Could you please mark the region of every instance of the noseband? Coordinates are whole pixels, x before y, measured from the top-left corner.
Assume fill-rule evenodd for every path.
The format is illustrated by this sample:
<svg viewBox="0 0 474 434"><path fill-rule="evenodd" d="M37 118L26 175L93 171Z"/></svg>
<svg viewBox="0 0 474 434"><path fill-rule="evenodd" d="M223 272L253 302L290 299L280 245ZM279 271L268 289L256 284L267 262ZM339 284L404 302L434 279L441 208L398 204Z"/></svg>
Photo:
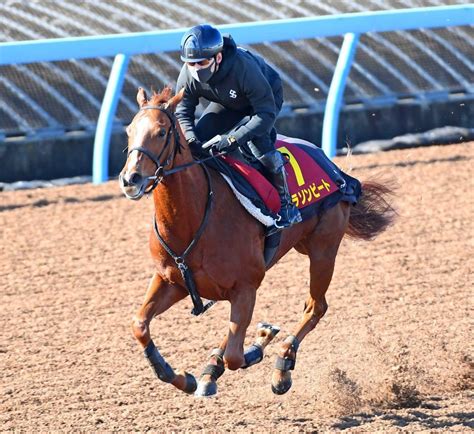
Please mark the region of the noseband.
<svg viewBox="0 0 474 434"><path fill-rule="evenodd" d="M157 168L153 176L146 178L149 180L153 180L153 185L144 193L148 193L152 192L165 176L165 167L169 165L174 159L177 153L181 151L180 139L174 116L167 110L163 107L159 106L145 106L140 109L140 111L145 110L152 110L150 109L158 110L165 114L170 121L171 127L166 134L166 141L160 154L157 156L146 148L139 146L131 148L128 153L127 158L134 150L144 154L155 164ZM173 135L175 144L174 150L170 154L167 160L162 165L161 158L163 154L168 147L170 139Z"/></svg>

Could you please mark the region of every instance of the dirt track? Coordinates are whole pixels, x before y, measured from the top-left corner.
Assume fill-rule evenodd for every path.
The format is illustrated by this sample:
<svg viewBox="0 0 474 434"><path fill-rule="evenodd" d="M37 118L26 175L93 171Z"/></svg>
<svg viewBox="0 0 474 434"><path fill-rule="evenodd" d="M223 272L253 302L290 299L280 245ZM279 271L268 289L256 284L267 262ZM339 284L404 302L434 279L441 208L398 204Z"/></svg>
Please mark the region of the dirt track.
<svg viewBox="0 0 474 434"><path fill-rule="evenodd" d="M194 431L291 432L347 429L354 432L379 431L466 431L474 427L472 330L473 236L474 207L473 178L474 143L351 157L353 175L363 179L379 173L396 178L400 191L395 203L400 215L396 226L371 243L343 240L334 278L328 294L329 311L314 332L301 344L291 391L282 397L271 394L270 378L277 347L300 317L307 292L308 276L306 259L293 251L267 275L259 294L247 343L253 342L255 324L263 319L280 325L283 331L268 348L263 362L247 371L227 372L219 381L219 396L208 401L187 396L154 378L130 332L130 320L143 298L152 267L147 245L153 201L130 202L123 198L115 181L102 186L89 185L0 193L0 226L3 238L0 253L0 388L0 430L45 431ZM197 375L227 328L228 304L220 303L198 320L189 314L191 305L188 299L153 322L152 335L170 364L178 369L186 368ZM347 168L345 158L336 161Z"/></svg>

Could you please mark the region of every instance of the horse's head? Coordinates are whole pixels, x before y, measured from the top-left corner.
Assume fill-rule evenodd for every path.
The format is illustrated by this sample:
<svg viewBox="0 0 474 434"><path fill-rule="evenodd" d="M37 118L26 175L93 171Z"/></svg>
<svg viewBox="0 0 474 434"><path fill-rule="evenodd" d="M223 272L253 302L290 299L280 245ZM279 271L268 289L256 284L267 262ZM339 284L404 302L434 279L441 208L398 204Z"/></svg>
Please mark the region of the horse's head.
<svg viewBox="0 0 474 434"><path fill-rule="evenodd" d="M137 95L137 99L140 109L126 130L128 137L128 154L126 163L119 176L120 187L128 199L139 200L146 192L150 192L160 182L164 169L171 166L177 153L180 149L180 139L179 126L175 118L174 113L176 106L182 99L183 91L172 97L172 89L167 87L160 93L154 93L152 98L148 101L145 89L139 88Z"/></svg>

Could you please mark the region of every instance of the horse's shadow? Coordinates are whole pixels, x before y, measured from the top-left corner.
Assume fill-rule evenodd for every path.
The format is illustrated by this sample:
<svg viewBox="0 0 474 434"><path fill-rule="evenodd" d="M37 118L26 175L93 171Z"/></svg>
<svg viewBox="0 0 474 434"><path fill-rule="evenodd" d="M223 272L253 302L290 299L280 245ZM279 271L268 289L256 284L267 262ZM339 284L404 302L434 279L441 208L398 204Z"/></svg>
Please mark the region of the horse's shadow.
<svg viewBox="0 0 474 434"><path fill-rule="evenodd" d="M407 427L411 424L416 423L428 429L448 429L455 426L464 426L470 428L474 428L474 412L456 412L438 415L422 411L424 408L432 410L437 410L442 408L441 406L429 403L430 404L422 404L418 409L409 409L407 413L402 415L398 414L394 411L376 411L369 413L360 413L341 417L339 421L332 425L332 428L342 430L362 426L373 422L377 419L379 419L391 422L394 427L402 428Z"/></svg>

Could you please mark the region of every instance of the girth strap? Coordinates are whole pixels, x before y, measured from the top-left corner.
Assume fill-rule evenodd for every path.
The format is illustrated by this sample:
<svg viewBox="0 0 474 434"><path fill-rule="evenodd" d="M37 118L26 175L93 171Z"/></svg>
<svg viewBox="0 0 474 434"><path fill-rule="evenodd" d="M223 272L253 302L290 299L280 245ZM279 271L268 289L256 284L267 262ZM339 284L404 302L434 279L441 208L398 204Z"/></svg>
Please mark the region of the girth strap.
<svg viewBox="0 0 474 434"><path fill-rule="evenodd" d="M208 221L213 198L213 194L211 178L207 167L203 165L203 168L207 177L209 192L204 216L200 226L193 239L185 250L181 255L176 255L160 235L156 219L156 213L154 216L154 231L161 245L174 260L182 276L189 294L192 300L194 307L191 312L193 315L197 316L203 313L216 303L216 301L210 301L204 306L201 298L196 288L192 273L185 261L186 257L197 243L203 233Z"/></svg>

